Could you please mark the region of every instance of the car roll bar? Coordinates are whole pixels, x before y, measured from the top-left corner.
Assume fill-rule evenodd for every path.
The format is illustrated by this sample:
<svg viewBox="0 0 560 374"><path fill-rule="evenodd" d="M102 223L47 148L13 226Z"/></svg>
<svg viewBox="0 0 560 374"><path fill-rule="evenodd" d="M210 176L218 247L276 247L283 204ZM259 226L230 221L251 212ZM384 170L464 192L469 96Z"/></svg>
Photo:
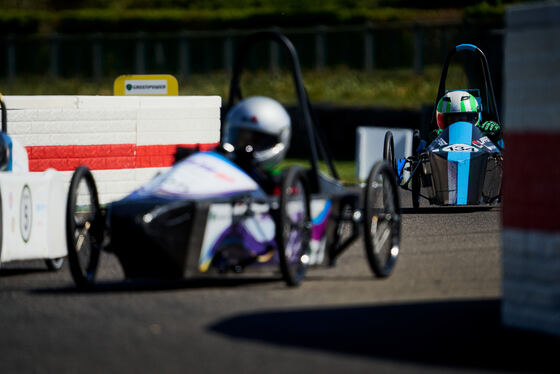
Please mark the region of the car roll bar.
<svg viewBox="0 0 560 374"><path fill-rule="evenodd" d="M432 114L431 127L435 126L436 110L437 104L441 98L445 93L445 85L449 66L451 58L458 52L469 52L473 53L478 57L481 64L481 68L483 75L485 93L486 103L484 110L485 111L494 115L497 122L501 124L496 102L489 66L486 56L480 48L472 44L459 44L448 52L443 65L440 81L436 98L436 102Z"/></svg>
<svg viewBox="0 0 560 374"><path fill-rule="evenodd" d="M284 48L289 57L291 68L293 81L296 92L305 130L309 139L311 156L311 167L312 179L311 184L314 189L318 188L319 182L319 152L321 152L321 157L326 161L331 174L335 179L339 179L331 154L327 150L324 137L320 129L314 120L310 103L304 85L298 56L295 48L292 43L287 37L280 33L275 31L263 31L249 35L241 46L239 51L236 55L230 87L228 100L226 105L225 114L231 109L236 101L243 98L240 86L240 78L249 52L255 43L266 41L276 42Z"/></svg>
<svg viewBox="0 0 560 374"><path fill-rule="evenodd" d="M5 103L4 103L2 95L0 93L0 98L1 116L1 120L2 132L7 133L7 109Z"/></svg>

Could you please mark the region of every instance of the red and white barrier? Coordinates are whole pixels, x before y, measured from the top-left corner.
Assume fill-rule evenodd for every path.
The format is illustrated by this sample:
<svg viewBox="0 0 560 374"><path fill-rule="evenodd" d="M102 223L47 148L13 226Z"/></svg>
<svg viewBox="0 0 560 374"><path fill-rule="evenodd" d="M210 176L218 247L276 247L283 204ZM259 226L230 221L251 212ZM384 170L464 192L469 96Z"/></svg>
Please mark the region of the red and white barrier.
<svg viewBox="0 0 560 374"><path fill-rule="evenodd" d="M27 148L30 171L41 171L51 168L61 171L65 180L69 181L72 172L78 165L87 165L93 170L102 202L112 201L125 195L145 182L158 172L172 164L174 154L178 145L206 149L212 148L219 142L221 97L216 96L158 97L102 96L3 96L8 110L8 133Z"/></svg>
<svg viewBox="0 0 560 374"><path fill-rule="evenodd" d="M560 335L560 151L560 96L560 22L560 5L554 4L515 7L508 9L505 54L505 90L506 98L504 170L502 215L503 269L503 287L502 320L505 325Z"/></svg>

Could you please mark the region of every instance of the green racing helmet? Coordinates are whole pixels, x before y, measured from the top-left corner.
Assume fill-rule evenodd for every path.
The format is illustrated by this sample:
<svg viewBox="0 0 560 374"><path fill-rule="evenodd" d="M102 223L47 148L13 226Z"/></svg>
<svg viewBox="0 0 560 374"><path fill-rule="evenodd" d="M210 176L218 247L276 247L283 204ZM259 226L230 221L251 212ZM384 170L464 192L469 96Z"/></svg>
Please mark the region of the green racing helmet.
<svg viewBox="0 0 560 374"><path fill-rule="evenodd" d="M475 97L466 91L459 90L447 92L439 101L437 105L437 124L439 128L444 129L453 123L461 121L468 122L474 125L478 125L481 120L481 109L479 104Z"/></svg>

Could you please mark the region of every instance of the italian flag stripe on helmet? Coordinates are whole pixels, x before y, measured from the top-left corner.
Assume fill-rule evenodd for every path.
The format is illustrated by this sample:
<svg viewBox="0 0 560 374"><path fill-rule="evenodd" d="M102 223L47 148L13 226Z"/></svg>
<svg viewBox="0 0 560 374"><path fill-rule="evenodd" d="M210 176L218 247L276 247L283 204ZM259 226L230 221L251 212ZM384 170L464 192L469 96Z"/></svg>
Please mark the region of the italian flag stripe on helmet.
<svg viewBox="0 0 560 374"><path fill-rule="evenodd" d="M477 111L476 109L478 105L477 104L476 98L472 95L470 95L470 99L471 111Z"/></svg>

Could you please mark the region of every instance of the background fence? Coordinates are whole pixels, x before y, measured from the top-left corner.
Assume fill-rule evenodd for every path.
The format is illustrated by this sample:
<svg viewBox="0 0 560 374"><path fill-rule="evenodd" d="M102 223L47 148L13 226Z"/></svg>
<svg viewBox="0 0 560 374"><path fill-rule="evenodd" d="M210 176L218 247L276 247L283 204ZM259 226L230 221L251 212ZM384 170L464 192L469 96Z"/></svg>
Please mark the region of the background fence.
<svg viewBox="0 0 560 374"><path fill-rule="evenodd" d="M229 30L216 31L185 31L178 33L145 33L119 34L103 33L81 34L58 34L27 36L9 35L0 40L3 46L0 52L0 77L11 79L24 75L44 75L70 77L82 77L95 80L131 73L171 73L185 80L190 74L219 70L232 70L233 56L238 43L244 36L257 30ZM303 67L319 69L341 65L368 71L391 68L410 68L421 75L425 66L431 64L439 65L450 48L461 42L475 43L485 50L493 66L501 70L502 48L502 34L500 30L475 29L463 24L401 24L378 26L371 24L330 27L320 25L307 28L277 28L291 39L299 53ZM286 62L276 45L270 45L253 51L250 63L253 68L268 68L272 70L281 68Z"/></svg>

